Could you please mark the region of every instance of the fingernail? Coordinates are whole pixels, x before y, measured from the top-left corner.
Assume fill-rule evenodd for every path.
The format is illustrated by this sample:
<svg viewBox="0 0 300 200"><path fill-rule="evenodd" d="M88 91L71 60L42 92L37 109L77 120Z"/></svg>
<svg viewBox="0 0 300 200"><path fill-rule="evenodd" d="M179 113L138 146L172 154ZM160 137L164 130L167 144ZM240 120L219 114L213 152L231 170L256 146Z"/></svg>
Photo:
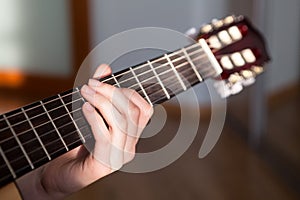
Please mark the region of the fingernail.
<svg viewBox="0 0 300 200"><path fill-rule="evenodd" d="M94 109L92 105L89 103L87 101L84 105L87 111L92 112L94 111Z"/></svg>
<svg viewBox="0 0 300 200"><path fill-rule="evenodd" d="M89 95L91 95L91 96L95 94L95 91L88 86L86 85L84 85L82 89L83 91L84 92Z"/></svg>
<svg viewBox="0 0 300 200"><path fill-rule="evenodd" d="M93 87L97 87L100 86L101 82L97 80L93 79L89 79L89 83L88 84Z"/></svg>

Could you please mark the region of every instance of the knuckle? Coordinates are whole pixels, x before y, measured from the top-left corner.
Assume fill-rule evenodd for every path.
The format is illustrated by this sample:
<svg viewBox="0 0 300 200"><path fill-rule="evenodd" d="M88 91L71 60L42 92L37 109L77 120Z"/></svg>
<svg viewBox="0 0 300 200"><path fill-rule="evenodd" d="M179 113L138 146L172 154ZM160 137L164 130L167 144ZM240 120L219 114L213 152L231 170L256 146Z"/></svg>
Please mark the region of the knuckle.
<svg viewBox="0 0 300 200"><path fill-rule="evenodd" d="M126 161L127 159L127 163L128 162L132 161L135 157L136 154L135 151L136 153L135 148L133 148L133 150L129 152L125 153L127 154L126 158L127 157Z"/></svg>
<svg viewBox="0 0 300 200"><path fill-rule="evenodd" d="M129 106L130 117L136 119L138 118L140 114L140 110L139 107L138 107L132 103L130 103Z"/></svg>

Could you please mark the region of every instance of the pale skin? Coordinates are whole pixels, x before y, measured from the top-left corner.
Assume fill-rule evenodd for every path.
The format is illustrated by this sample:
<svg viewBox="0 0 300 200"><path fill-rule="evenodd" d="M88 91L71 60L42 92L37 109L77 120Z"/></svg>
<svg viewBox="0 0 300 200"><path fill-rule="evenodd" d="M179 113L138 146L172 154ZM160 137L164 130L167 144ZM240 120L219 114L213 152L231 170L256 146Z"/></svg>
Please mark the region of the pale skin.
<svg viewBox="0 0 300 200"><path fill-rule="evenodd" d="M91 126L96 143L92 153L88 152L83 145L71 151L32 173L18 180L18 184L24 199L62 199L71 194L108 175L119 169L134 158L136 145L143 130L153 113L153 107L136 92L132 90L116 88L110 85L102 83L95 80L111 74L111 68L107 65L100 65L97 69L92 80L91 78L88 84L82 87L81 94L88 101L83 106L83 112L88 122ZM102 115L99 115L95 108L99 110Z"/></svg>

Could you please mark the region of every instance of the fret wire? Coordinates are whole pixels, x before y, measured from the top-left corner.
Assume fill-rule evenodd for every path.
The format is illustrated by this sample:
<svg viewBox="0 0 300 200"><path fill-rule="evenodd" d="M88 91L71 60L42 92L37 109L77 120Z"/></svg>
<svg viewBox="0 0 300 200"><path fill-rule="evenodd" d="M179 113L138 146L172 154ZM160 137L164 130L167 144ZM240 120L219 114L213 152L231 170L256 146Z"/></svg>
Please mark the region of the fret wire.
<svg viewBox="0 0 300 200"><path fill-rule="evenodd" d="M185 63L182 63L176 66L175 68L178 69L181 67L185 66L189 64L188 62L183 62ZM193 61L202 60L206 57L205 56L204 54L202 57L198 57L194 59L191 60ZM155 77L151 77L151 78L146 79L141 82L142 83L144 83L151 80L152 79L156 78ZM171 71L172 71L172 69L168 69L170 70L167 70L159 74L161 75L165 74ZM133 85L128 88L133 89L134 89L135 86L139 86L136 84ZM201 63L201 64L205 64L210 62L211 61L207 60L206 61ZM152 84L151 86L145 87L145 91L146 90L152 87ZM174 77L170 77L166 79L165 80L173 79L172 78ZM152 94L156 94L157 92L161 92L159 91L156 92ZM173 85L175 84L170 84ZM136 90L139 91L141 90Z"/></svg>
<svg viewBox="0 0 300 200"><path fill-rule="evenodd" d="M73 91L72 93L66 94L63 96L62 97L62 98L72 95L77 92L81 93L80 92L78 88L76 88L74 89L78 91ZM186 48L188 51L188 49L192 49L196 47L199 47L199 44L197 43L194 44ZM199 52L197 51L201 51L199 53L204 50L200 49L197 49L196 51L190 53L190 55L194 55L194 54ZM53 99L45 103L45 105L54 101L59 100L59 98L55 98L57 99ZM168 55L176 55L180 53L180 51L176 51L170 54ZM35 107L28 108L27 111L29 111L36 108L41 107L39 106L33 106ZM147 65L148 64L146 64L142 65L135 68L138 69ZM154 61L153 63L154 63L158 61L163 59L165 57L163 57L159 59ZM17 113L13 114L15 115L9 116L11 117L15 116L21 113L21 112ZM168 63L165 63L159 66L158 65L158 69L159 67L163 67L163 66ZM103 80L103 82L107 81L112 79L113 78L108 78L110 79ZM123 75L124 74L121 74L117 76ZM3 129L1 130L0 131L5 130ZM176 61L178 60L176 59L175 59ZM4 121L5 120L1 119L2 120ZM115 75L114 77L116 78ZM82 97L81 99L83 99Z"/></svg>
<svg viewBox="0 0 300 200"><path fill-rule="evenodd" d="M204 81L203 80L199 73L198 72L196 68L196 67L192 61L190 57L184 48L182 48L183 53L184 53L186 58L192 67L196 75L200 82Z"/></svg>
<svg viewBox="0 0 300 200"><path fill-rule="evenodd" d="M67 96L69 95L64 95ZM31 109L33 109L32 107ZM54 100L53 99L53 101L54 101ZM49 102L48 101L48 103L49 103ZM79 141L79 140L78 139L78 141Z"/></svg>
<svg viewBox="0 0 300 200"><path fill-rule="evenodd" d="M63 100L60 95L59 93L58 95L66 110L69 115L69 116L74 123L75 127L77 130L79 135L82 140L82 143L85 143L85 140L80 130L74 120L72 116L68 110L64 102L63 101Z"/></svg>
<svg viewBox="0 0 300 200"><path fill-rule="evenodd" d="M36 106L26 109L26 111L29 111L39 107L41 107L41 105L37 105L39 106ZM53 99L45 103L44 104L46 105L54 101L56 101L60 99L58 98L54 99ZM65 94L67 95L62 96L62 98L75 94L77 91L75 93L75 91L69 94ZM22 113L22 111L17 113L16 113L8 117L9 118L10 118ZM4 119L0 119L0 121L5 121ZM1 131L6 129L4 129L0 130ZM31 105L26 105L29 106ZM13 124L16 125L17 125L17 124ZM50 111L52 111L51 109ZM21 123L17 123L19 124Z"/></svg>
<svg viewBox="0 0 300 200"><path fill-rule="evenodd" d="M65 147L65 148L68 152L69 150L64 140L63 140L61 135L55 124L50 115L47 111L46 107L45 106L41 100L40 103L41 104L43 108L46 113L46 114L48 117L50 121L50 122L54 128L57 133L57 134L59 137L61 141Z"/></svg>
<svg viewBox="0 0 300 200"><path fill-rule="evenodd" d="M50 123L51 122L46 122L37 126L34 127L37 128L38 128ZM54 119L52 120L57 120L62 118L68 115L69 114L65 114L61 116ZM32 129L27 129L29 130L26 130L18 134L18 135L22 135L26 133ZM0 142L5 142L13 138L13 136L11 137L4 139L6 140L4 140ZM76 112L82 109L80 108L77 109L71 112L72 113ZM57 128L62 128L63 126L59 127Z"/></svg>
<svg viewBox="0 0 300 200"><path fill-rule="evenodd" d="M159 64L161 65L154 67L157 69L159 69L163 67L168 65L169 63L170 62L166 62L162 64ZM175 62L180 61L185 59L185 56L181 56L177 58L172 61ZM136 75L139 76L144 75L152 71L150 70L148 70L143 72L139 74ZM200 49L199 51L199 49L191 53L191 56L197 54L195 53L199 53L203 51ZM134 79L134 77L130 77L132 78L124 79L123 81L119 82L121 84L126 82L132 79ZM148 62L147 64L142 65L146 67L147 65L148 67ZM133 69L137 69L139 68L135 68ZM203 56L202 54L201 56ZM164 56L163 58L165 58Z"/></svg>
<svg viewBox="0 0 300 200"><path fill-rule="evenodd" d="M187 50L192 49L198 47L202 47L198 44L200 43L196 43L184 48ZM174 52L173 52L168 55L171 56L177 55L181 52L179 50ZM72 93L66 94L64 96L60 96L63 98L72 95L77 92L77 91L73 91ZM154 63L155 63L159 61L164 59L164 57L163 56L151 62ZM146 62L145 64L138 66L134 69L139 69L148 65L147 64ZM45 103L45 105L54 101L59 100L59 98L55 98L57 99L53 99L48 102ZM37 108L41 106L33 106L35 107L28 108L27 111ZM113 77L108 79L103 80L103 82L113 79ZM15 116L21 113L21 112L20 113L16 113L13 115L9 117L11 117ZM118 76L121 76L125 74L125 73L121 74L116 75ZM4 121L4 119L0 119L0 121ZM200 51L203 51L203 49L200 49ZM195 50L198 51L199 51L199 49ZM125 72L128 73L129 73L129 71ZM77 89L79 88L74 88ZM192 51L191 53L193 53ZM78 91L79 92L79 89Z"/></svg>
<svg viewBox="0 0 300 200"><path fill-rule="evenodd" d="M166 89L157 73L152 64L149 60L148 63L152 70L155 76L162 88L167 98L170 99L170 96Z"/></svg>
<svg viewBox="0 0 300 200"><path fill-rule="evenodd" d="M196 43L191 45L185 48L188 49L186 50L192 49L196 47L202 47L198 44L200 43ZM176 51L173 52L167 55L171 56L177 55L181 52L177 50L178 51ZM150 62L155 63L164 59L164 56L161 57L155 60L154 60ZM143 67L147 66L147 63L140 65L134 68L137 69L141 69ZM129 73L129 71L125 71L127 72L124 72L120 74L114 75L117 77L123 76L124 75L128 73ZM202 49L201 50L202 52Z"/></svg>
<svg viewBox="0 0 300 200"><path fill-rule="evenodd" d="M184 90L184 91L187 90L186 86L181 78L179 74L175 68L172 62L168 56L167 55L166 53L165 56L169 63L176 76L178 79Z"/></svg>
<svg viewBox="0 0 300 200"><path fill-rule="evenodd" d="M206 55L202 55L204 56L198 57L195 59L193 59L193 61L200 60ZM80 100L80 99L77 99L77 100L70 102L67 104L66 105L73 103ZM54 108L56 109L52 109L49 111L53 111L62 107L61 105L60 107ZM63 96L66 97L72 94L72 95L76 92L72 92L71 94L65 95ZM170 71L171 70L166 70L168 71L164 71L163 73L160 74L164 74ZM152 77L152 78L144 80L143 82L142 80L142 83L151 79L155 77ZM41 113L40 115L38 115L30 119L33 119L42 115ZM180 65L176 66L176 68L178 68L183 66L185 65ZM136 85L134 85L128 88L133 88L134 86L138 86ZM79 90L77 87L76 89L79 94ZM47 124L45 123L43 124L39 125L41 126ZM5 130L7 128L0 130L1 131ZM55 118L54 120L61 118L59 117L60 118ZM54 101L54 100L50 101L47 103ZM35 108L36 108L40 106L35 106ZM60 117L62 117L66 116L64 115L62 116ZM23 123L21 122L19 123L17 124L19 124ZM24 133L27 131L22 132ZM84 100L85 99L81 98L82 99ZM39 127L38 125L37 127Z"/></svg>
<svg viewBox="0 0 300 200"><path fill-rule="evenodd" d="M195 51L203 51L203 50L199 44L200 43L196 43L187 47L186 48L187 50L192 49L196 47L200 47L202 49L198 49ZM169 54L166 54L171 57L172 56L173 56L177 55L181 53L181 50L178 50ZM156 60L152 61L152 63L156 63L156 62L164 59L164 56L160 56L162 57Z"/></svg>
<svg viewBox="0 0 300 200"><path fill-rule="evenodd" d="M176 84L176 82L175 84L174 82L166 86L166 87L170 86L168 87L173 86ZM149 95L150 98L152 94L153 95L159 92L160 92L162 91L157 91ZM170 77L165 80L171 79L174 77ZM188 79L191 75L187 77ZM154 102L153 102L154 104L156 103ZM208 60L208 62L209 62L209 61ZM187 64L188 64L188 63L187 62Z"/></svg>
<svg viewBox="0 0 300 200"><path fill-rule="evenodd" d="M43 113L39 114L31 118L29 118L30 120L35 119L38 117L39 117L45 114L46 113ZM63 107L63 105L58 107L57 107L50 110L48 112L54 111L59 109ZM12 127L18 126L19 125L27 121L25 120L23 121L22 121L16 124L12 125ZM77 100L70 102L65 105L68 105L74 103L80 100L81 99L77 99ZM1 130L0 131L3 131L10 128L8 127L6 128L4 128ZM40 106L38 106L35 108L40 107L42 107L41 103ZM22 112L22 111L18 113L19 114L23 113ZM36 128L40 126L42 126L40 125L38 126L36 126ZM43 105L46 105L44 102ZM53 120L57 119L59 118L56 118ZM43 125L46 123L42 124ZM65 116L64 114L63 116Z"/></svg>
<svg viewBox="0 0 300 200"><path fill-rule="evenodd" d="M43 143L38 135L38 134L35 129L33 125L25 111L24 108L21 108L25 116L33 131L35 135L42 147L49 160L51 160L51 158ZM28 130L25 131L28 132Z"/></svg>
<svg viewBox="0 0 300 200"><path fill-rule="evenodd" d="M50 130L42 134L41 135L40 137L43 137L54 131L55 130ZM73 123L74 122L70 122L68 123L61 125L63 126L58 127L59 129L64 127ZM35 140L36 139L31 139L25 142L24 141L24 145L25 145ZM14 148L10 148L10 149L6 151L9 152L14 150L19 147L12 147ZM77 121L84 118L81 117L75 120L76 121ZM61 140L60 138L56 140ZM45 146L46 147L48 144L45 145ZM68 135L67 133L66 135ZM29 152L28 154L30 154ZM63 139L63 136L62 137Z"/></svg>
<svg viewBox="0 0 300 200"><path fill-rule="evenodd" d="M139 86L143 92L147 100L151 106L153 106L151 101L148 96L142 85L136 75L133 69L131 67L129 68L136 80L139 85Z"/></svg>
<svg viewBox="0 0 300 200"><path fill-rule="evenodd" d="M61 97L66 97L75 93L77 93L74 91L71 93L67 94ZM33 107L27 110L30 110L38 107L40 106L36 106L34 107ZM195 49L195 45L198 45L199 46L198 42L197 44L193 45L188 48L190 48L194 46ZM49 103L54 101L57 99L54 99L48 102L46 103ZM79 91L78 87L77 89L76 87L77 92L80 92ZM196 51L200 51L198 50L200 49L196 50ZM82 98L81 98L81 99L85 100ZM51 109L54 110L55 110L55 109ZM19 113L15 114L16 115ZM203 54L202 56L204 56ZM77 99L76 101L78 101ZM73 103L72 101L71 103ZM59 108L55 108L57 109ZM4 130L3 128L2 130ZM177 53L178 55L178 52Z"/></svg>
<svg viewBox="0 0 300 200"><path fill-rule="evenodd" d="M17 177L16 174L13 169L7 158L4 153L0 145L0 154L1 154L4 161L5 161L6 165L11 173L14 179Z"/></svg>
<svg viewBox="0 0 300 200"><path fill-rule="evenodd" d="M58 152L64 149L65 148L60 148L58 149L52 153L53 155ZM24 158L22 157L18 157L11 162L13 163L18 160ZM82 140L80 139L75 140L74 142L70 143L70 145L74 144ZM43 157L38 160L35 162L37 163L42 160L46 158L47 157ZM71 132L65 135L68 136L76 132L77 131L72 131L74 132ZM57 139L55 140L50 142L49 144L59 141L59 139ZM18 170L16 170L16 174L18 171L22 171L20 170L25 169L23 168L25 167L21 168ZM41 148L36 148L38 149L34 149L36 150L31 152L32 153L40 149ZM1 167L0 165L0 168L4 168L2 167L6 165L2 165ZM87 127L87 126L88 125L84 126L81 128ZM86 138L90 136L88 135L87 135ZM0 152L1 154L1 150L0 148Z"/></svg>
<svg viewBox="0 0 300 200"><path fill-rule="evenodd" d="M112 76L115 82L120 89L121 87L119 83L114 74L112 74Z"/></svg>
<svg viewBox="0 0 300 200"><path fill-rule="evenodd" d="M24 148L22 144L17 136L17 135L11 126L11 125L6 116L4 114L3 116L10 129L14 136L14 137L16 140L21 150L25 156L26 159L32 169L34 169L34 167Z"/></svg>
<svg viewBox="0 0 300 200"><path fill-rule="evenodd" d="M186 62L184 63L182 63L176 66L175 68L178 69L185 65L186 64L188 64L188 62ZM163 75L173 70L171 69L167 70L166 70L159 74L159 75ZM206 57L204 56L200 57L199 57L195 59L193 59L193 61L204 60L202 59ZM146 79L141 82L142 83L144 83L150 80L155 78L156 77L153 77ZM136 84L133 85L129 87L130 89L135 87L136 86L138 85ZM156 68L157 70L160 66ZM205 62L201 64L207 63ZM183 66L182 64L183 64L185 64Z"/></svg>

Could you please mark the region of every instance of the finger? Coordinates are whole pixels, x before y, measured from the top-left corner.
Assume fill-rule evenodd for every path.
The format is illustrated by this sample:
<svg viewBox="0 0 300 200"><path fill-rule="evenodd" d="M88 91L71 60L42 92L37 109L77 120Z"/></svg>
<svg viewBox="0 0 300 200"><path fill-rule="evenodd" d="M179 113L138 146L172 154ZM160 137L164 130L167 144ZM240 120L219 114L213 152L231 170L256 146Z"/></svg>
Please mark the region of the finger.
<svg viewBox="0 0 300 200"><path fill-rule="evenodd" d="M102 138L102 136L106 136L108 138L110 137L109 132L102 117L99 115L95 109L90 103L86 102L83 106L83 113L92 130L94 134L95 141L103 139ZM98 134L95 134L96 133Z"/></svg>
<svg viewBox="0 0 300 200"><path fill-rule="evenodd" d="M125 150L124 160L127 162L131 161L134 157L136 149L136 145L141 134L143 129L144 129L153 113L153 107L143 98L136 92L128 89L122 89L125 96L133 102L140 110L139 117L135 123L136 125L137 123L136 130L136 134L134 135L128 135L126 139Z"/></svg>
<svg viewBox="0 0 300 200"><path fill-rule="evenodd" d="M101 82L94 79L89 79L88 85L96 91L96 92L101 94L105 96L106 96L111 102L114 94L113 92L114 92L116 88L114 86L107 84Z"/></svg>
<svg viewBox="0 0 300 200"><path fill-rule="evenodd" d="M151 117L152 113L153 115L153 106L148 103L140 94L135 91L131 89L122 88L121 90L114 90L117 89L113 86L108 84L105 84L96 80L92 79L90 79L88 84L98 93L99 93L105 96L112 102L115 94L111 91L121 91L123 95L125 95L127 99L128 99L131 101L140 108L147 111Z"/></svg>
<svg viewBox="0 0 300 200"><path fill-rule="evenodd" d="M125 96L137 106L142 110L143 110L145 114L146 114L150 117L152 116L153 112L153 105L149 104L140 94L133 90L124 88L123 87L122 91Z"/></svg>
<svg viewBox="0 0 300 200"><path fill-rule="evenodd" d="M109 65L105 64L101 64L96 70L93 77L94 78L98 79L103 78L111 74L112 72L112 71Z"/></svg>
<svg viewBox="0 0 300 200"><path fill-rule="evenodd" d="M89 86L97 93L102 95L110 101L113 105L120 113L125 115L128 116L128 111L130 111L131 105L132 104L128 98L123 94L123 90L121 89L115 88L115 87L108 84L103 83L93 79L90 79L89 82Z"/></svg>
<svg viewBox="0 0 300 200"><path fill-rule="evenodd" d="M82 96L90 103L99 110L99 111L109 126L111 128L115 127L118 122L118 121L122 122L122 116L107 98L100 94L96 93L93 89L86 85L84 85L81 90Z"/></svg>
<svg viewBox="0 0 300 200"><path fill-rule="evenodd" d="M110 168L110 162L111 142L111 137L102 118L91 105L88 102L83 105L83 111L84 115L91 127L95 140L95 147L92 153L93 157L99 162L105 166L109 168Z"/></svg>
<svg viewBox="0 0 300 200"><path fill-rule="evenodd" d="M117 137L112 139L112 142L120 148L123 149L124 145L125 145L125 141L124 137L126 137L126 134L128 130L128 121L127 117L123 114L121 114L118 110L107 98L102 95L97 93L94 91L88 86L84 86L83 88L82 86L82 93L83 97L87 99L93 106L97 108L107 123L108 124L110 133L114 136L114 133L123 133L123 135Z"/></svg>
<svg viewBox="0 0 300 200"><path fill-rule="evenodd" d="M124 149L126 141L126 133L121 130L127 130L127 126L126 119L121 116L115 108L110 101L103 96L92 91L92 89L85 85L82 89L82 95L93 105L98 109L106 121L110 128L110 134L111 142L109 145L107 142L103 144L100 137L98 143L96 140L96 147L94 151L95 156L100 162L109 163L109 165L113 170L117 170L121 168L124 163ZM103 152L103 148L101 148L101 144L105 146L110 145L109 154L111 156L107 157ZM93 132L97 131L101 131L96 125L96 129L93 130ZM92 119L91 122L96 121Z"/></svg>

